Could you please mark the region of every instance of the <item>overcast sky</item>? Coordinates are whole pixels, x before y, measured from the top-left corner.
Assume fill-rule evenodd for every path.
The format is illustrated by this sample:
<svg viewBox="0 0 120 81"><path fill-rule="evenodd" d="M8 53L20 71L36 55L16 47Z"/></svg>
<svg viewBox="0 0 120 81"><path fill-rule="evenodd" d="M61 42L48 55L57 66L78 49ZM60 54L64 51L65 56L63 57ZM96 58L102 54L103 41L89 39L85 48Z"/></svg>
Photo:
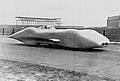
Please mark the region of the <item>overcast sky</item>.
<svg viewBox="0 0 120 81"><path fill-rule="evenodd" d="M61 17L62 19L63 24L68 25L76 25L93 26L102 26L106 25L107 17L116 15L120 15L120 0L0 0L0 24L15 24L15 16L24 16L41 17Z"/></svg>

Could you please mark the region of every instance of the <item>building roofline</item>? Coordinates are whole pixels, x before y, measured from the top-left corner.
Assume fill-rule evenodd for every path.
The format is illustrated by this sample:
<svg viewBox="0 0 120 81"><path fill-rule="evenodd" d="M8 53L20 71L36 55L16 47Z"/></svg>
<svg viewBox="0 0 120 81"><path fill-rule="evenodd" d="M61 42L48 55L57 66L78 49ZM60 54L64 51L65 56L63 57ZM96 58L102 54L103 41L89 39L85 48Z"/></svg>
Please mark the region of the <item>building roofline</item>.
<svg viewBox="0 0 120 81"><path fill-rule="evenodd" d="M107 20L120 20L120 15L118 15L109 17L108 18Z"/></svg>
<svg viewBox="0 0 120 81"><path fill-rule="evenodd" d="M29 19L35 19L48 20L53 20L62 19L60 18L49 18L43 17L45 18L41 17L43 18L33 17L25 17L17 16L14 18L17 18L22 19L20 18Z"/></svg>

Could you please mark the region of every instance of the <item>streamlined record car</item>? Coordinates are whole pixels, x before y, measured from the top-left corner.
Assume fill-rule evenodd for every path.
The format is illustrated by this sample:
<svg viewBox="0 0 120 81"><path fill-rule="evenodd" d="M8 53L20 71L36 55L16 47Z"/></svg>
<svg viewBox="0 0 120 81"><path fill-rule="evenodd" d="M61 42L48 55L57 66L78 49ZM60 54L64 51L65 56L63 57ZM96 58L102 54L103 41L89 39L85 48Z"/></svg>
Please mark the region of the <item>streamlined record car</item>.
<svg viewBox="0 0 120 81"><path fill-rule="evenodd" d="M9 38L12 38L20 41L24 43L24 44L33 45L49 44L53 44L62 46L66 47L75 48L82 48L80 49L89 48L101 48L107 46L108 43L110 42L108 38L99 33L94 30L86 29L82 30L72 29L43 29L32 27L28 27L9 36Z"/></svg>

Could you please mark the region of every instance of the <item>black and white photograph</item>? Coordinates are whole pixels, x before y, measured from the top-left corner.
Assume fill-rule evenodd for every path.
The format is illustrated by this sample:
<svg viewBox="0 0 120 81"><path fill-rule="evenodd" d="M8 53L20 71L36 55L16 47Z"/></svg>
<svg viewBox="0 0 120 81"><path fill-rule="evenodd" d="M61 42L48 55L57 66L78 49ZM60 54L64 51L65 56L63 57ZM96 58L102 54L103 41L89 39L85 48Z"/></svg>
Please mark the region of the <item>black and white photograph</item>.
<svg viewBox="0 0 120 81"><path fill-rule="evenodd" d="M0 0L0 81L120 81L120 0Z"/></svg>

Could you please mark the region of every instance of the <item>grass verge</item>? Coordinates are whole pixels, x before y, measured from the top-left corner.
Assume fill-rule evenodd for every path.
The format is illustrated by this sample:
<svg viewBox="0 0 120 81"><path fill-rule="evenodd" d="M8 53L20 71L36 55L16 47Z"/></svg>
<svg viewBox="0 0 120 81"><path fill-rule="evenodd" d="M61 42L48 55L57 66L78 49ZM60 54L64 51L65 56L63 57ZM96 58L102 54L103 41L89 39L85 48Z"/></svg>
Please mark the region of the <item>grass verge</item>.
<svg viewBox="0 0 120 81"><path fill-rule="evenodd" d="M96 75L90 75L85 73L72 71L56 68L48 66L41 65L29 63L21 62L5 59L0 59L0 81L115 81L114 79L107 77L100 77Z"/></svg>

